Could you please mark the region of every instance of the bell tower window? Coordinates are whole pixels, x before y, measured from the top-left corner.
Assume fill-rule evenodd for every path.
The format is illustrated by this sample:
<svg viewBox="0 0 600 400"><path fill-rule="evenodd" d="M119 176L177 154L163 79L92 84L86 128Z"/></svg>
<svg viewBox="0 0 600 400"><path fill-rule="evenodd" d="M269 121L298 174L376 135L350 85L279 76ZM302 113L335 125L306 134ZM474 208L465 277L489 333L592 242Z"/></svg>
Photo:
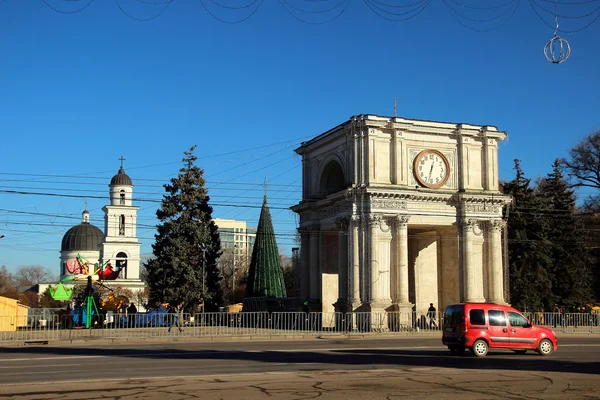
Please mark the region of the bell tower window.
<svg viewBox="0 0 600 400"><path fill-rule="evenodd" d="M119 222L119 236L125 236L125 215L120 215Z"/></svg>
<svg viewBox="0 0 600 400"><path fill-rule="evenodd" d="M122 190L120 192L120 205L125 205L125 192L126 191Z"/></svg>
<svg viewBox="0 0 600 400"><path fill-rule="evenodd" d="M116 256L115 264L117 269L117 270L121 271L119 278L127 279L127 254L123 252L119 252Z"/></svg>

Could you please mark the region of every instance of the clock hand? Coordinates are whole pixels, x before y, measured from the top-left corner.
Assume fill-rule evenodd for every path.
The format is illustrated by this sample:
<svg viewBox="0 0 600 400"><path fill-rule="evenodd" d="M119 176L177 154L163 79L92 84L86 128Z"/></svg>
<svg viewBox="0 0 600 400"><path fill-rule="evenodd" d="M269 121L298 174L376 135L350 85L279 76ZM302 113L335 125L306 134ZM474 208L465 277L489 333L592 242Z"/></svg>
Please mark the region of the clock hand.
<svg viewBox="0 0 600 400"><path fill-rule="evenodd" d="M430 169L429 178L430 180L431 178L432 173L434 165L433 162Z"/></svg>

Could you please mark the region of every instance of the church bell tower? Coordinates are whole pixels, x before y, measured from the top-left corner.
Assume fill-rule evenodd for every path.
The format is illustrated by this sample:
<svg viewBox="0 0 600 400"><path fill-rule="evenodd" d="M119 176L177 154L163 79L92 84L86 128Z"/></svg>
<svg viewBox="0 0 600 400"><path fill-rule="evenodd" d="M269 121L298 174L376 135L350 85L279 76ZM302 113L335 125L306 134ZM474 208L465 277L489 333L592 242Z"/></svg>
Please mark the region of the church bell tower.
<svg viewBox="0 0 600 400"><path fill-rule="evenodd" d="M101 258L104 263L108 261L115 267L122 270L119 279L139 281L140 261L140 249L141 245L138 240L136 231L137 221L137 211L139 207L133 205L132 199L133 191L132 179L125 172L123 166L124 157L120 157L121 165L117 174L112 178L109 186L110 190L110 204L103 207L105 225L104 229L105 238L102 244Z"/></svg>

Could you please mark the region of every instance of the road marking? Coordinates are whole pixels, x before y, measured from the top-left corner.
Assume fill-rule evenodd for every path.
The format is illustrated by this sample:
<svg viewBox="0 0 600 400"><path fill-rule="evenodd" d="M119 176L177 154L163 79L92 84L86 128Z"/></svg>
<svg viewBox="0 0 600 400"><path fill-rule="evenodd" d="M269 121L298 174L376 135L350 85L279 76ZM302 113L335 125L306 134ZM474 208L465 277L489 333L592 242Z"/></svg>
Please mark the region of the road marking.
<svg viewBox="0 0 600 400"><path fill-rule="evenodd" d="M7 366L0 366L0 369L9 369L26 368L30 369L41 368L53 368L57 367L53 364L48 364L44 365L31 365L13 366L15 365ZM85 364L61 364L60 367L62 367L81 366ZM7 374L2 374L5 375Z"/></svg>
<svg viewBox="0 0 600 400"><path fill-rule="evenodd" d="M78 359L89 359L93 358L110 357L108 356L89 356L81 355L79 356L67 356L45 357L35 357L27 358L7 359L3 359L2 362L15 362L34 361L55 360Z"/></svg>

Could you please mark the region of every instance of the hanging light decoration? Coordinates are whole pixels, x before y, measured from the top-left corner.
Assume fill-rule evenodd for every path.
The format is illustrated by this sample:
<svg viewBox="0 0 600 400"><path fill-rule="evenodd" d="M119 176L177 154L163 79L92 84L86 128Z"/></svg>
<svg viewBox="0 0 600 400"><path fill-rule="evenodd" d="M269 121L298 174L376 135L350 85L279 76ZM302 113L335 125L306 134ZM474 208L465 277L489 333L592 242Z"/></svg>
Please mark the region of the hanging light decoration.
<svg viewBox="0 0 600 400"><path fill-rule="evenodd" d="M555 35L552 39L547 42L544 48L544 52L546 59L550 62L554 64L559 64L567 60L570 54L571 50L570 46L567 40L557 35Z"/></svg>
<svg viewBox="0 0 600 400"><path fill-rule="evenodd" d="M544 52L546 59L550 62L554 64L559 64L567 60L570 55L571 51L570 45L566 39L561 37L557 34L559 27L557 9L557 1L555 0L555 26L554 37L548 41L544 47Z"/></svg>

